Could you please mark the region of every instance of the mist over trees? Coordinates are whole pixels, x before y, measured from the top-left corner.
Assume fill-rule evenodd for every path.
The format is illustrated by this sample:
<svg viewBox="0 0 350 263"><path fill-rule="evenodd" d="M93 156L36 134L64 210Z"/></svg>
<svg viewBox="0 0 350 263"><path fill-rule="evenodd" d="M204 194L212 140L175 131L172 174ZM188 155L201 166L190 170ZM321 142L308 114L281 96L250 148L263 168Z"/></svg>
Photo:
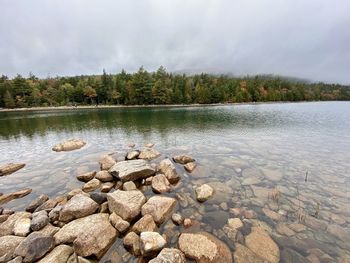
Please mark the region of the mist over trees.
<svg viewBox="0 0 350 263"><path fill-rule="evenodd" d="M124 70L117 74L107 74L104 70L102 75L63 77L40 79L31 74L26 78L19 75L11 79L4 75L0 77L0 107L7 108L13 108L43 106L88 105L102 104L111 105L136 105L191 104L195 103L204 104L218 103L251 102L296 101L343 100L350 100L350 87L338 84L310 83L300 80L269 76L257 76L235 77L224 75L199 74L193 75L168 73L162 65L156 72L148 72L142 67L135 73L128 73Z"/></svg>

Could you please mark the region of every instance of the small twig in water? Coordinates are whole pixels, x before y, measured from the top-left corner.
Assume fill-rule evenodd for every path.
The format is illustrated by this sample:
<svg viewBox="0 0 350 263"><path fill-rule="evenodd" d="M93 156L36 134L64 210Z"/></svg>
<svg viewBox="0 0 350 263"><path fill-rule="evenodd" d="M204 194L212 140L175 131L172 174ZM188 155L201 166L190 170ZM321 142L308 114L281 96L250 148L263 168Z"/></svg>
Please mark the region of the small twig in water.
<svg viewBox="0 0 350 263"><path fill-rule="evenodd" d="M306 171L305 180L306 183L308 179L308 171Z"/></svg>

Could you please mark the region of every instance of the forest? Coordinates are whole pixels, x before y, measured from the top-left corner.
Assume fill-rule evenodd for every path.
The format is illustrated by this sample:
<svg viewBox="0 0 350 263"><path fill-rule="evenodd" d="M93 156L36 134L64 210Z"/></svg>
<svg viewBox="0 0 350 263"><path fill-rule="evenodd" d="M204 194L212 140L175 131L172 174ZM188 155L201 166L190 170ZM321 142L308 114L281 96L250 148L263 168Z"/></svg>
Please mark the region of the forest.
<svg viewBox="0 0 350 263"><path fill-rule="evenodd" d="M190 75L169 73L162 65L156 72L149 72L142 67L135 73L128 73L124 70L116 74L107 74L104 70L102 75L58 77L50 77L41 79L31 74L26 78L20 75L12 78L2 75L0 79L0 108L44 107L103 104L104 105L152 105L175 104L202 104L225 103L252 102L297 101L350 100L350 87L345 85L309 82L307 81L276 76L265 75L238 77L228 75L200 74Z"/></svg>

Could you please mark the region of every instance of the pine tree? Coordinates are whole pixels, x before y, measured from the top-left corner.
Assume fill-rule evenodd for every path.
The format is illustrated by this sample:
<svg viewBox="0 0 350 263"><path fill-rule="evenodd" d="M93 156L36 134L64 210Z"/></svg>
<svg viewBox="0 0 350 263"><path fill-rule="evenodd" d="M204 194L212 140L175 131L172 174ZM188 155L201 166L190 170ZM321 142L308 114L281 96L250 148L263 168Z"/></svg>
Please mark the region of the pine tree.
<svg viewBox="0 0 350 263"><path fill-rule="evenodd" d="M4 95L4 103L6 108L14 108L15 106L15 102L10 92L7 90Z"/></svg>

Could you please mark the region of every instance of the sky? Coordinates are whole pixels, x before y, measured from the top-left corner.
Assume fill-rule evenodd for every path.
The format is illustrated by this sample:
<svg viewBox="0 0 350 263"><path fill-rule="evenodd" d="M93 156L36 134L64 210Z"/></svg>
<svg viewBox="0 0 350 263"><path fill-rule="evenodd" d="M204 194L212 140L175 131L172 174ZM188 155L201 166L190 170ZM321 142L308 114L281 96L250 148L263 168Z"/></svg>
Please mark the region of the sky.
<svg viewBox="0 0 350 263"><path fill-rule="evenodd" d="M30 72L39 77L90 74L101 74L104 68L108 73L116 73L124 69L131 72L136 71L142 64L147 70L154 71L162 64L168 71L196 73L201 72L241 75L270 74L298 77L315 81L335 82L350 85L350 0L145 0L4 0L0 0L0 73L12 77L19 73L26 77Z"/></svg>

